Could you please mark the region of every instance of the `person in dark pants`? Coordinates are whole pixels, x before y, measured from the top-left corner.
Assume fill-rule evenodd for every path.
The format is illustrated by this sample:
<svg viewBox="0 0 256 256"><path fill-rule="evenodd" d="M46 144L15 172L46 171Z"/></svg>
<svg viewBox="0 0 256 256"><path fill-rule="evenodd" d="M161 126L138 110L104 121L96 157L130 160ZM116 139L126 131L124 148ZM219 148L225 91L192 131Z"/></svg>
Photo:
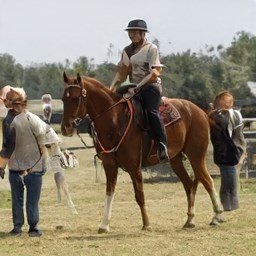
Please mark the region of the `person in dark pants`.
<svg viewBox="0 0 256 256"><path fill-rule="evenodd" d="M44 136L45 132L42 128L45 124L40 118L26 110L27 101L25 92L20 87L18 93L19 97L14 100L8 98L8 92L6 96L5 102L6 108L10 108L7 115L3 121L3 142L2 149L0 152L0 175L3 180L5 172L4 170L8 162L9 172L9 179L11 188L12 206L13 228L10 232L10 235L15 236L20 236L22 232L22 227L24 223L24 214L23 210L24 198L24 188L27 192L26 203L27 220L29 225L28 235L32 237L38 237L42 235L42 231L38 228L39 218L39 202L42 184L42 177L46 170L45 164L40 146L40 137Z"/></svg>
<svg viewBox="0 0 256 256"><path fill-rule="evenodd" d="M147 41L145 36L148 31L146 21L137 19L129 22L128 26L126 30L132 43L123 49L121 60L118 65L118 70L112 83L110 89L113 91L125 81L129 75L130 82L136 85L136 87L130 88L129 91L130 96L137 94L141 101L142 106L147 113L151 132L153 139L157 143L158 151L157 151L160 162L164 162L169 160L167 145L167 140L163 123L160 117L158 110L161 98L161 90L159 80L163 65L160 62L158 49L156 45Z"/></svg>
<svg viewBox="0 0 256 256"><path fill-rule="evenodd" d="M224 211L230 211L235 210L239 208L238 191L238 177L237 173L236 166L239 162L241 156L245 150L246 145L243 133L243 122L241 113L237 110L233 109L233 98L232 94L227 91L223 91L216 96L214 100L214 111L210 114L210 118L212 118L217 126L213 130L211 127L211 138L213 146L214 152L214 161L218 166L220 170L221 180L221 184L219 193L221 202L223 206ZM231 142L236 146L230 147Z"/></svg>
<svg viewBox="0 0 256 256"><path fill-rule="evenodd" d="M237 188L238 184L236 167L234 166L220 165L219 166L221 177L220 196L221 202L225 211L231 211L239 208L238 195Z"/></svg>

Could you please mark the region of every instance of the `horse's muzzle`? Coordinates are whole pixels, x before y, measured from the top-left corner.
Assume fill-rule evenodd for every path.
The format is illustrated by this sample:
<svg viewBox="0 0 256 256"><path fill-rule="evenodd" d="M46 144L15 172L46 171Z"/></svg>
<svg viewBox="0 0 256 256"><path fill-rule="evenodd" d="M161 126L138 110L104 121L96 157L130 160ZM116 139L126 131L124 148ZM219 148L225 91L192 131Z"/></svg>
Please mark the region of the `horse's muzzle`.
<svg viewBox="0 0 256 256"><path fill-rule="evenodd" d="M74 133L75 129L75 127L73 123L70 123L66 124L62 123L61 126L61 132L63 136L71 137Z"/></svg>

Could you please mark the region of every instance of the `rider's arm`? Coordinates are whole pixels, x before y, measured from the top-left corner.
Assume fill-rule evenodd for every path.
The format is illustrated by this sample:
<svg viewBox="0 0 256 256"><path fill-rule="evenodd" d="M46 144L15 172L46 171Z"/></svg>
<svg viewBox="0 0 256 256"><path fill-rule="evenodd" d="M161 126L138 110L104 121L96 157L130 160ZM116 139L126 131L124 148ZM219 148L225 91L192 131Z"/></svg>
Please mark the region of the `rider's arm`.
<svg viewBox="0 0 256 256"><path fill-rule="evenodd" d="M141 80L141 81L137 86L137 90L140 90L144 85L148 83L148 84L151 83L155 83L157 79L160 75L162 70L162 67L154 67L148 75Z"/></svg>
<svg viewBox="0 0 256 256"><path fill-rule="evenodd" d="M115 91L126 79L129 73L129 58L126 53L127 52L123 51L121 60L120 61L118 65L118 69L116 74L111 84L110 89L110 90Z"/></svg>

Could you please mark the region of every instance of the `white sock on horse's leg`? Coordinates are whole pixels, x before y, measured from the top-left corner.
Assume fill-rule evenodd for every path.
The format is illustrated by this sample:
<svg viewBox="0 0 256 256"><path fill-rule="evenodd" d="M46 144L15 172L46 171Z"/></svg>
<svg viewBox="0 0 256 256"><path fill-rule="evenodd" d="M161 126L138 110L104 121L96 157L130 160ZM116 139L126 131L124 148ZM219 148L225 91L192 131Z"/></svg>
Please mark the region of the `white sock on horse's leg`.
<svg viewBox="0 0 256 256"><path fill-rule="evenodd" d="M112 211L112 207L114 198L114 194L113 194L110 196L106 195L105 200L104 210L104 214L103 219L99 227L99 230L103 230L107 232L109 231L109 225L111 217Z"/></svg>

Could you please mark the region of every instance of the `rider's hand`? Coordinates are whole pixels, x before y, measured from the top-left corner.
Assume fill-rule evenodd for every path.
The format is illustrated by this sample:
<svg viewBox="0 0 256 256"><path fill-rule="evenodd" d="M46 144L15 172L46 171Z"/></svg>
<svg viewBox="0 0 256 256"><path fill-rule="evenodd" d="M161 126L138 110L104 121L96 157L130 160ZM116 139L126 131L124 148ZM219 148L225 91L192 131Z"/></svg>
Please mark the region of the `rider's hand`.
<svg viewBox="0 0 256 256"><path fill-rule="evenodd" d="M5 173L5 172L4 168L0 167L0 176L3 180L4 179Z"/></svg>
<svg viewBox="0 0 256 256"><path fill-rule="evenodd" d="M130 95L134 95L136 91L136 87L132 87L130 88L129 88L128 92Z"/></svg>

